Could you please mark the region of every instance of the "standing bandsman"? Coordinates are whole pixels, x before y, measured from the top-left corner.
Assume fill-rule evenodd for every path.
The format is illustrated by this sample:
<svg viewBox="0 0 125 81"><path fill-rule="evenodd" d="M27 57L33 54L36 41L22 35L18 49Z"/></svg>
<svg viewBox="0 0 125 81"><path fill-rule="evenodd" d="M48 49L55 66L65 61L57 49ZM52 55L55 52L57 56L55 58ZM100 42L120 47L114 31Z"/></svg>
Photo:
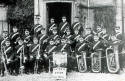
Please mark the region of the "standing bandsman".
<svg viewBox="0 0 125 81"><path fill-rule="evenodd" d="M44 54L45 60L44 64L45 62L44 66L46 71L50 70L48 69L49 67L49 60L52 60L52 56L53 52L57 52L58 50L58 45L57 47L56 43L54 39L50 39L49 42L49 44L46 49L46 54Z"/></svg>
<svg viewBox="0 0 125 81"><path fill-rule="evenodd" d="M53 34L52 31L55 26L57 29L57 23L56 25L55 20L56 19L52 18L50 19L50 23L47 28L47 35L49 36Z"/></svg>
<svg viewBox="0 0 125 81"><path fill-rule="evenodd" d="M33 32L34 30L34 35L38 36L40 34L41 28L42 28L44 27L40 24L36 24L33 29L32 27Z"/></svg>
<svg viewBox="0 0 125 81"><path fill-rule="evenodd" d="M17 44L17 40L20 36L19 31L18 33L18 29L15 25L13 28L13 32L10 36L10 41L11 39L12 46L16 46Z"/></svg>
<svg viewBox="0 0 125 81"><path fill-rule="evenodd" d="M83 32L83 28L82 25L79 20L79 17L75 17L75 22L72 24L73 32L76 30L80 31L78 32L81 33Z"/></svg>
<svg viewBox="0 0 125 81"><path fill-rule="evenodd" d="M59 25L59 30L60 36L63 36L65 33L66 28L69 28L71 30L69 23L67 21L66 17L64 15L62 18L62 21Z"/></svg>
<svg viewBox="0 0 125 81"><path fill-rule="evenodd" d="M48 42L48 36L47 36L45 28L43 28L41 29L41 33L38 37L39 41L39 43L41 46L41 52L43 53L45 50L47 46Z"/></svg>

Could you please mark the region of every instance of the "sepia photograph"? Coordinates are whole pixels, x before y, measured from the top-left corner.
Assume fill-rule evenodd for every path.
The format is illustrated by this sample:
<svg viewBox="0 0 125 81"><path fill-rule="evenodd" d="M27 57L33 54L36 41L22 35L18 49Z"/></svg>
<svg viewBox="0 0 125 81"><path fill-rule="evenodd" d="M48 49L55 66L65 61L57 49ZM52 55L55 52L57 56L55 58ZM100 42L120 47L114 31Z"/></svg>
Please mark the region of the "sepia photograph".
<svg viewBox="0 0 125 81"><path fill-rule="evenodd" d="M0 81L125 81L125 0L0 0Z"/></svg>

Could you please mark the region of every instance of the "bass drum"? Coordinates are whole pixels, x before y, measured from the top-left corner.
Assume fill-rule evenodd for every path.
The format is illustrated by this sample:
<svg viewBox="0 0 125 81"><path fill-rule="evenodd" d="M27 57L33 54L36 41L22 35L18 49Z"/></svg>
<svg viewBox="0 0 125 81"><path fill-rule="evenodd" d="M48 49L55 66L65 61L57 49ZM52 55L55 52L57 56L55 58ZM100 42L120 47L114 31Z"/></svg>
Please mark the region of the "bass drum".
<svg viewBox="0 0 125 81"><path fill-rule="evenodd" d="M111 47L106 49L106 57L108 70L110 73L117 73L118 72L120 68L119 63L118 50L117 44L116 47L115 45L112 49Z"/></svg>
<svg viewBox="0 0 125 81"><path fill-rule="evenodd" d="M82 54L77 56L78 71L81 72L86 72L87 70L86 55L86 52L82 52Z"/></svg>
<svg viewBox="0 0 125 81"><path fill-rule="evenodd" d="M91 54L91 62L92 68L92 72L100 72L101 70L101 60L102 50L98 50L98 51Z"/></svg>
<svg viewBox="0 0 125 81"><path fill-rule="evenodd" d="M53 73L52 73L55 78L58 79L66 79L67 69L67 52L54 52L53 55Z"/></svg>

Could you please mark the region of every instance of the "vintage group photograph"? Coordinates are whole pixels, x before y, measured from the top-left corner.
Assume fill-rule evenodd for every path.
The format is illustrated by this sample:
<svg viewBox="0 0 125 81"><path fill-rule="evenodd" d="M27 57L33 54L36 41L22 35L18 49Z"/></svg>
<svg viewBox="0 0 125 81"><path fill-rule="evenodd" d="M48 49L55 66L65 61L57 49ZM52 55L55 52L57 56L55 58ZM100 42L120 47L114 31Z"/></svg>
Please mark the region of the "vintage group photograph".
<svg viewBox="0 0 125 81"><path fill-rule="evenodd" d="M125 0L0 0L0 81L125 81L125 22Z"/></svg>

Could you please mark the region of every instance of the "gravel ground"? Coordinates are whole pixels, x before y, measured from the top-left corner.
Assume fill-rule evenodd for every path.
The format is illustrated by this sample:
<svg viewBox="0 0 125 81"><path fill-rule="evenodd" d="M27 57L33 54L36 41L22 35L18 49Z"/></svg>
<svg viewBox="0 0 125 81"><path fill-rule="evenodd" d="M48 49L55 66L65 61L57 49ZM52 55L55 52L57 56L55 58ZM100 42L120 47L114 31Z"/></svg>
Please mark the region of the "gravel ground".
<svg viewBox="0 0 125 81"><path fill-rule="evenodd" d="M97 73L85 73L71 72L73 73L68 73L67 78L66 80L62 80L65 81L125 81L125 73L119 74L111 74ZM40 74L34 74L26 75L18 76L14 76L0 77L0 81L56 81L52 76L52 74L46 73L42 73Z"/></svg>

